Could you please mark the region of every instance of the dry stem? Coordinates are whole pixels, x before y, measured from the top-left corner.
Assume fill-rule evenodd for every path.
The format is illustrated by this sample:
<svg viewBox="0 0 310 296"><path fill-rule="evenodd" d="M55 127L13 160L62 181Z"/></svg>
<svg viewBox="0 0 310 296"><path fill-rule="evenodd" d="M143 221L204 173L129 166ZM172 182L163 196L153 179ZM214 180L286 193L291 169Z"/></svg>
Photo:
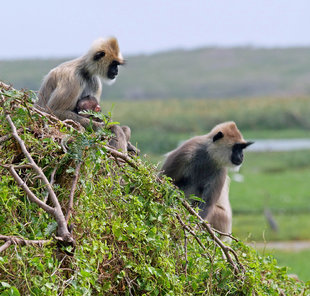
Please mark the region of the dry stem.
<svg viewBox="0 0 310 296"><path fill-rule="evenodd" d="M210 262L212 262L212 256L207 252L206 248L201 241L197 236L193 230L187 225L185 224L179 215L178 213L176 216L178 220L182 226L184 230L188 231L195 239L200 246L206 253L208 258L209 258ZM205 257L206 257L205 254L201 254Z"/></svg>
<svg viewBox="0 0 310 296"><path fill-rule="evenodd" d="M241 263L236 253L231 247L227 246L216 236L214 231L212 229L211 225L209 224L201 218L197 212L190 206L188 202L178 197L182 204L190 213L198 218L203 228L210 234L212 238L216 243L222 250L225 255L226 259L230 264L233 268L235 273L236 274L240 273L238 266L240 266L243 272L245 270L244 266ZM237 266L230 255L230 253L232 253L238 265Z"/></svg>
<svg viewBox="0 0 310 296"><path fill-rule="evenodd" d="M131 166L136 169L138 169L138 167L137 165L130 157L123 153L112 148L108 146L104 146L104 148L113 156L122 159L126 162Z"/></svg>
<svg viewBox="0 0 310 296"><path fill-rule="evenodd" d="M0 235L0 240L5 241L5 242L0 248L0 253L7 249L10 245L14 244L15 245L19 245L23 246L28 245L36 245L40 247L41 247L46 244L51 243L51 240L26 240L26 239L14 236L8 236Z"/></svg>
<svg viewBox="0 0 310 296"><path fill-rule="evenodd" d="M82 163L80 162L79 161L76 167L73 181L69 197L69 201L68 208L65 219L67 224L70 217L71 211L72 213L73 205L74 195L76 188L79 176L79 174L81 166Z"/></svg>
<svg viewBox="0 0 310 296"><path fill-rule="evenodd" d="M53 208L47 205L34 195L29 188L16 172L13 166L10 166L9 169L11 173L19 185L24 189L28 196L31 201L36 203L40 207L44 209L47 212L54 216L57 222L58 226L58 234L64 241L68 242L72 242L74 241L69 231L68 232L67 224L57 197L51 185L43 172L39 166L37 165L28 151L24 143L18 134L15 126L11 119L10 115L7 113L6 118L9 123L12 130L12 134L20 146L23 153L28 160L33 169L37 174L46 186L52 203L54 207Z"/></svg>

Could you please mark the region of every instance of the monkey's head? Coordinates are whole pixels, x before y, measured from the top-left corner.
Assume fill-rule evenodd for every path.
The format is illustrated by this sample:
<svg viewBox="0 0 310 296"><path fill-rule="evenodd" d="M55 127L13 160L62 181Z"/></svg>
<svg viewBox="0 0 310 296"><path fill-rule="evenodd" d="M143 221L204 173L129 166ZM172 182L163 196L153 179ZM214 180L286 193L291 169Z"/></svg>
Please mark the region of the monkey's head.
<svg viewBox="0 0 310 296"><path fill-rule="evenodd" d="M91 110L95 112L100 112L101 110L101 108L96 98L92 96L88 96L84 97L77 102L76 108L76 112Z"/></svg>
<svg viewBox="0 0 310 296"><path fill-rule="evenodd" d="M87 59L88 69L92 75L100 75L104 81L110 84L114 82L118 74L118 66L124 64L124 60L120 51L117 39L113 37L109 37L111 38L103 39L101 38L95 41L91 47L87 55Z"/></svg>
<svg viewBox="0 0 310 296"><path fill-rule="evenodd" d="M243 150L255 142L249 142L244 140L242 135L234 122L225 122L220 124L213 128L211 132L208 134L210 142L211 142L209 146L208 151L211 157L219 166L226 167L233 167L240 166L243 161Z"/></svg>

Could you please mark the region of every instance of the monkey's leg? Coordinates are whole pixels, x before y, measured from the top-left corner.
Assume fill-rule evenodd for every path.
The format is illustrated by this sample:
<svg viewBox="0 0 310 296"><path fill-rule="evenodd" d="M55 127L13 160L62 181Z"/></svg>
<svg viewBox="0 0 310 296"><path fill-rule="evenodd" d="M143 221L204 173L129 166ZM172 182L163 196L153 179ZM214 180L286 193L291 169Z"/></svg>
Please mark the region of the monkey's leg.
<svg viewBox="0 0 310 296"><path fill-rule="evenodd" d="M132 145L130 141L131 135L131 131L130 127L126 126L121 126L122 129L126 137L127 145L127 151L129 152L133 152L133 154L138 155L140 154L140 150L133 145Z"/></svg>
<svg viewBox="0 0 310 296"><path fill-rule="evenodd" d="M213 210L207 218L207 221L216 229L222 232L231 234L232 230L232 219L231 208L225 208L218 205L216 205ZM229 237L221 235L221 240L229 243L231 240Z"/></svg>
<svg viewBox="0 0 310 296"><path fill-rule="evenodd" d="M122 150L122 152L126 153L127 151L127 141L126 136L121 126L117 125L112 125L111 128L112 134L113 132L115 136L113 136L109 143L111 146L118 150Z"/></svg>

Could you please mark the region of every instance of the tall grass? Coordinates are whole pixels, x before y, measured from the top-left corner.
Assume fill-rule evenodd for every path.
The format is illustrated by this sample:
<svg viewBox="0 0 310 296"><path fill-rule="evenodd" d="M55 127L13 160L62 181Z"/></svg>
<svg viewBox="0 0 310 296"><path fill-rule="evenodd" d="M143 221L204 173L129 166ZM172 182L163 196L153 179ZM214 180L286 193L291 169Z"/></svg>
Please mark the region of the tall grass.
<svg viewBox="0 0 310 296"><path fill-rule="evenodd" d="M207 133L213 126L221 122L231 120L235 121L240 129L245 135L253 137L283 137L310 137L310 98L306 97L297 97L295 98L267 98L245 99L215 100L179 100L175 99L165 100L141 101L126 101L113 103L106 101L102 102L103 110L111 110L113 105L113 115L114 119L131 127L133 142L137 142L144 153L163 154L176 147L180 141L187 139L194 135Z"/></svg>

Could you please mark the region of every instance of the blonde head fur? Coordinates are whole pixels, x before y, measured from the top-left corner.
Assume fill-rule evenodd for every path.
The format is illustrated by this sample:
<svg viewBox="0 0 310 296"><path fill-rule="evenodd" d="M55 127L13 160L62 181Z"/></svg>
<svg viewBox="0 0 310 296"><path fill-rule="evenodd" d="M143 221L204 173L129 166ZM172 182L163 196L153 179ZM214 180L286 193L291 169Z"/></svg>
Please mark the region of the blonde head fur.
<svg viewBox="0 0 310 296"><path fill-rule="evenodd" d="M109 65L114 62L120 65L124 64L124 60L120 51L117 39L114 37L110 37L105 39L104 38L100 38L94 41L91 47L87 53L84 57L86 60L87 70L93 75L98 75L102 77L107 83L111 84L116 78L110 79L108 77L108 73Z"/></svg>

